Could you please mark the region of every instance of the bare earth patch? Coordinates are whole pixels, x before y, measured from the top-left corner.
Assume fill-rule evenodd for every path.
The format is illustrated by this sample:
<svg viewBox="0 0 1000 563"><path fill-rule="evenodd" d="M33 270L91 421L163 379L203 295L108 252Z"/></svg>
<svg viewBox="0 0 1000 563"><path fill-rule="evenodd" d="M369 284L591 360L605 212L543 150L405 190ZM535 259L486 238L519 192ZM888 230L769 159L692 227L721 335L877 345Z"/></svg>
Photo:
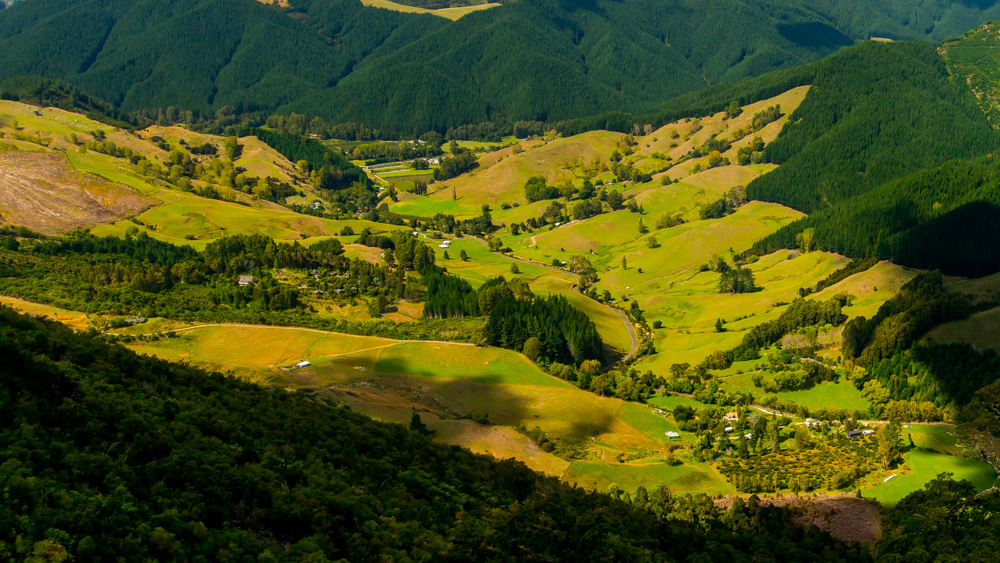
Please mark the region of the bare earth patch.
<svg viewBox="0 0 1000 563"><path fill-rule="evenodd" d="M60 234L77 229L116 221L135 214L154 203L126 187L72 169L61 155L40 153L0 152L0 221L29 228L47 234Z"/></svg>
<svg viewBox="0 0 1000 563"><path fill-rule="evenodd" d="M879 505L874 501L846 495L826 496L809 496L784 495L774 497L760 497L761 504L790 508L792 513L792 522L800 526L814 525L841 540L848 542L857 542L872 544L882 536L879 520ZM728 509L732 503L732 497L726 497L715 501L720 508Z"/></svg>

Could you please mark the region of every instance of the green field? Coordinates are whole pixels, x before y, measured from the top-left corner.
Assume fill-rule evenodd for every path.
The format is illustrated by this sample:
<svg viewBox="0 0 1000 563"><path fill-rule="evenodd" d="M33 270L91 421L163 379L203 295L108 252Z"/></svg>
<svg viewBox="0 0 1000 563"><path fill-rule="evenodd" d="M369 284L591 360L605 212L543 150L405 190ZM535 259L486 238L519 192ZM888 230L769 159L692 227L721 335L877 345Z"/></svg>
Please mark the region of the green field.
<svg viewBox="0 0 1000 563"><path fill-rule="evenodd" d="M520 354L505 350L450 343L406 342L304 330L245 326L211 326L178 331L178 337L130 344L135 351L221 370L232 370L241 377L285 388L318 391L378 418L403 422L408 419L411 407L419 410L432 427L443 429L439 438L456 437L466 446L479 444L482 451L505 452L549 472L568 464L502 428L539 427L556 439L579 443L588 469L570 470L565 477L584 486L600 486L601 466L624 488L643 485L649 488L665 484L677 492L692 483L695 491L728 489L708 467L683 465L675 468L653 460L666 454L664 429L674 427L647 407L611 398L602 398L544 373ZM472 425L455 417L478 410L486 411L493 426ZM603 459L621 454L638 459L635 463L604 463ZM281 369L304 359L313 363L309 368L286 371Z"/></svg>
<svg viewBox="0 0 1000 563"><path fill-rule="evenodd" d="M820 383L809 389L774 393L766 393L763 389L755 387L751 380L753 373L744 374L721 378L721 388L727 391L740 391L752 393L756 397L763 399L766 396L774 396L784 403L790 401L812 410L830 408L865 411L870 407L870 403L861 397L860 391L850 383L843 381L833 383L829 382ZM765 379L774 378L765 373Z"/></svg>
<svg viewBox="0 0 1000 563"><path fill-rule="evenodd" d="M915 449L906 453L904 457L905 471L892 471L898 476L887 482L883 482L862 491L864 497L873 498L884 504L893 505L911 492L923 488L924 484L935 478L942 473L951 473L956 480L966 479L972 482L978 490L983 490L993 485L998 478L992 468L984 462L968 460L944 455L920 449Z"/></svg>
<svg viewBox="0 0 1000 563"><path fill-rule="evenodd" d="M979 351L991 350L1000 351L1000 307L973 314L969 318L940 325L928 332L924 337L925 341L941 344L962 342L969 344Z"/></svg>
<svg viewBox="0 0 1000 563"><path fill-rule="evenodd" d="M177 201L158 206L143 213L136 218L145 225L140 226L131 221L123 221L94 228L91 232L100 236L122 236L127 229L136 228L147 233L154 238L179 245L189 245L201 250L212 240L228 235L258 233L280 240L290 241L313 237L328 237L339 233L344 226L351 226L357 233L366 227L375 232L404 228L358 220L336 221L303 215L278 207L250 207L222 201L181 194Z"/></svg>

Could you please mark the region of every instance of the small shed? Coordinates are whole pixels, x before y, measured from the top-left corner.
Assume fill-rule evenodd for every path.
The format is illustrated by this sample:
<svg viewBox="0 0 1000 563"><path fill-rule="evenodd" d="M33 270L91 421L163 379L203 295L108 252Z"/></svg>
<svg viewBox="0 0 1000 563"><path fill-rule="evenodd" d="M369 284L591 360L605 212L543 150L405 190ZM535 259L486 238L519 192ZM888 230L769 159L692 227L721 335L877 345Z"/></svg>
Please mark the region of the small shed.
<svg viewBox="0 0 1000 563"><path fill-rule="evenodd" d="M859 430L853 430L855 431L850 431L845 434L849 438L854 438L859 437L863 435L863 432Z"/></svg>
<svg viewBox="0 0 1000 563"><path fill-rule="evenodd" d="M676 432L670 431L665 432L665 434L669 439L680 438L680 434Z"/></svg>
<svg viewBox="0 0 1000 563"><path fill-rule="evenodd" d="M125 319L125 322L132 325L145 323L148 320L144 317L131 317Z"/></svg>
<svg viewBox="0 0 1000 563"><path fill-rule="evenodd" d="M296 365L296 367L301 368L310 366L312 364L308 361L304 360L299 362Z"/></svg>
<svg viewBox="0 0 1000 563"><path fill-rule="evenodd" d="M238 284L239 286L256 285L257 281L253 276L247 275L243 275L239 277Z"/></svg>

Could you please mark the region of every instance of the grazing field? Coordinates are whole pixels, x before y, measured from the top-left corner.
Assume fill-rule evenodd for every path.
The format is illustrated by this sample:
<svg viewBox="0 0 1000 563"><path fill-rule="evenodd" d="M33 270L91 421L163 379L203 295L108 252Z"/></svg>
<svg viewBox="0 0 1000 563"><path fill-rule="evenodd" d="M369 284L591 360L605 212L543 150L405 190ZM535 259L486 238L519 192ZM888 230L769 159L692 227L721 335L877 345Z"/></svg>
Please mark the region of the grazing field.
<svg viewBox="0 0 1000 563"><path fill-rule="evenodd" d="M729 490L726 484L708 467L693 461L673 468L659 460L666 452L663 430L674 426L646 407L594 395L544 373L520 354L500 349L450 343L426 342L405 342L290 328L235 326L210 326L178 330L176 337L130 343L132 349L174 361L183 361L219 370L232 370L236 375L267 384L326 396L382 419L406 423L415 408L431 428L439 430L438 439L505 457L513 456L542 471L559 475L569 467L565 477L582 485L603 488L610 478L625 490L666 485L675 491ZM538 427L558 446L574 451L581 461L570 462L540 450L535 443L512 430L521 424L529 430ZM462 418L478 410L488 414L490 426L476 424ZM308 368L283 370L304 359L312 363Z"/></svg>
<svg viewBox="0 0 1000 563"><path fill-rule="evenodd" d="M870 407L870 403L861 397L861 392L850 383L845 381L820 383L809 389L774 393L767 393L762 389L754 386L751 379L755 372L749 372L742 374L720 378L721 388L727 391L740 391L752 393L756 397L762 399L766 396L775 396L781 402L792 402L812 410L830 408L864 411ZM770 378L765 374L765 380Z"/></svg>
<svg viewBox="0 0 1000 563"><path fill-rule="evenodd" d="M491 3L485 3L469 6L456 7L437 9L426 9L393 2L390 0L362 0L363 4L371 7L387 9L395 11L410 13L427 13L453 20L457 20L470 13L499 6L501 4Z"/></svg>
<svg viewBox="0 0 1000 563"><path fill-rule="evenodd" d="M452 213L461 219L478 215L483 203L497 209L503 204L526 203L523 187L529 178L536 176L545 177L549 184L573 183L578 185L582 183L585 168L596 158L606 163L609 155L623 135L605 131L595 131L547 142L532 141L520 143L516 146L489 153L479 159L479 167L463 175L429 186L429 196L404 199L392 206L392 210L403 215L431 216L437 213ZM514 152L518 146L523 152ZM457 200L452 200L453 192Z"/></svg>
<svg viewBox="0 0 1000 563"><path fill-rule="evenodd" d="M576 279L569 274L533 264L516 261L504 255L490 252L484 244L467 237L452 240L451 248L447 249L450 258L444 259L442 249L435 248L438 265L447 268L448 272L466 280L476 288L492 277L503 276L507 279L518 277L525 280L536 295L543 295L557 293L567 298L574 306L587 314L595 324L604 342L623 354L631 348L631 338L621 318L612 311L575 291ZM512 275L511 267L515 263L520 273ZM459 254L464 250L469 260L462 261Z"/></svg>
<svg viewBox="0 0 1000 563"><path fill-rule="evenodd" d="M939 344L954 343L967 343L979 351L992 350L1000 352L1000 307L973 314L969 318L940 325L928 332L924 337L926 341Z"/></svg>
<svg viewBox="0 0 1000 563"><path fill-rule="evenodd" d="M86 330L92 326L91 317L85 313L67 310L52 306L29 302L16 298L5 296L0 296L0 306L4 306L9 307L17 311L28 315L47 318L53 320L58 321L71 327L76 330Z"/></svg>
<svg viewBox="0 0 1000 563"><path fill-rule="evenodd" d="M873 498L887 505L894 505L909 493L922 488L924 484L935 478L942 473L951 473L956 480L966 479L972 482L979 491L992 487L997 478L994 469L984 462L969 460L940 454L926 450L917 448L911 450L904 455L904 466L889 473L898 475L887 482L882 482L861 491L865 498Z"/></svg>
<svg viewBox="0 0 1000 563"><path fill-rule="evenodd" d="M123 221L97 227L92 230L95 234L122 236L128 229L137 228L160 240L181 245L186 244L201 250L210 242L226 235L260 233L276 239L289 241L315 237L327 237L338 234L346 226L350 226L357 232L369 227L373 232L404 228L358 220L336 221L299 214L277 206L250 206L180 194L176 201L155 207L136 217L143 225L137 225L131 221Z"/></svg>

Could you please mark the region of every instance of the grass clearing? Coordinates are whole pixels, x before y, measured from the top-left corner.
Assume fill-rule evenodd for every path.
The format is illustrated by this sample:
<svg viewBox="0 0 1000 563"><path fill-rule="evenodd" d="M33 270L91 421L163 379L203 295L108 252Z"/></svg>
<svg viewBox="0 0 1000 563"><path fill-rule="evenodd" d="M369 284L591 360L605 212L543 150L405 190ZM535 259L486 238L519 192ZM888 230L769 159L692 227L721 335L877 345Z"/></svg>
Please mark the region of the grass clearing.
<svg viewBox="0 0 1000 563"><path fill-rule="evenodd" d="M362 0L362 3L366 6L408 13L431 14L455 21L466 15L474 12L499 6L501 4L489 3L484 3L470 6L456 7L437 9L427 9L395 3L390 0Z"/></svg>
<svg viewBox="0 0 1000 563"><path fill-rule="evenodd" d="M922 489L924 485L942 473L952 473L955 480L967 479L972 482L978 490L984 490L992 486L997 478L992 468L984 462L963 459L920 449L912 449L905 454L903 467L889 473L897 476L887 482L883 482L862 490L863 497L872 498L886 505L894 505L911 492Z"/></svg>
<svg viewBox="0 0 1000 563"><path fill-rule="evenodd" d="M1000 352L1000 307L972 314L969 318L940 325L934 328L923 337L924 341L938 344L957 343L967 343L978 351L992 350Z"/></svg>

